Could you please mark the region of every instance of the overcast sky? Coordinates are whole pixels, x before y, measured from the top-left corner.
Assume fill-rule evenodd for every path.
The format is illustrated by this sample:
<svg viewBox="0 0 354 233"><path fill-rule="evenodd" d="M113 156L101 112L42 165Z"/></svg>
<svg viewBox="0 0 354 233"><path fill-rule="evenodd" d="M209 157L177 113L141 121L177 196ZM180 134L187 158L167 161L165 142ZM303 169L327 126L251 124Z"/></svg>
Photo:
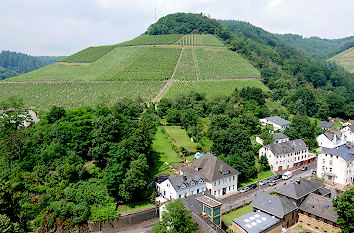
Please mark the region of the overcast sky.
<svg viewBox="0 0 354 233"><path fill-rule="evenodd" d="M249 22L268 31L276 33L296 33L306 37L317 36L324 38L339 38L354 35L354 0L349 0L0 0L0 50L8 50L22 52L34 55L69 55L89 46L113 44L131 39L143 33L151 23L155 22L155 6L158 18L174 12L186 12L203 13L218 19L235 19Z"/></svg>

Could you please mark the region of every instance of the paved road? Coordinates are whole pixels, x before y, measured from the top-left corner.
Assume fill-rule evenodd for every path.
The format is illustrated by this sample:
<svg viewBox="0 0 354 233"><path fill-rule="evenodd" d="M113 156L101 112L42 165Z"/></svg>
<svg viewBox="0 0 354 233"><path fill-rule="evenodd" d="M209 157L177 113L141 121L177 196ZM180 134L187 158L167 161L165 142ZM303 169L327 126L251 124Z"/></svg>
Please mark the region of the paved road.
<svg viewBox="0 0 354 233"><path fill-rule="evenodd" d="M254 199L254 198L259 191L270 192L274 191L277 188L294 181L296 179L305 177L310 175L311 168L316 170L316 166L317 162L313 162L312 164L308 165L308 170L306 171L301 171L301 168L294 170L292 170L292 176L293 177L288 180L276 180L276 185L274 186L270 186L267 184L261 186L257 184L257 188L244 193L238 193L223 197L219 200L223 203L222 209L222 212L226 212L233 209L237 208Z"/></svg>

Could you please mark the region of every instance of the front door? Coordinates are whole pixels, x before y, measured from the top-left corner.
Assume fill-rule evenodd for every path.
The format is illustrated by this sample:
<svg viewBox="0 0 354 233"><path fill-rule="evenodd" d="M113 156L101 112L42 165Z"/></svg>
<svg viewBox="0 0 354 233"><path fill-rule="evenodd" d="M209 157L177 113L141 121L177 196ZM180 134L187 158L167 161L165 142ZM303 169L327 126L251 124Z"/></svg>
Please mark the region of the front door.
<svg viewBox="0 0 354 233"><path fill-rule="evenodd" d="M282 166L278 166L278 170L279 172L282 171Z"/></svg>

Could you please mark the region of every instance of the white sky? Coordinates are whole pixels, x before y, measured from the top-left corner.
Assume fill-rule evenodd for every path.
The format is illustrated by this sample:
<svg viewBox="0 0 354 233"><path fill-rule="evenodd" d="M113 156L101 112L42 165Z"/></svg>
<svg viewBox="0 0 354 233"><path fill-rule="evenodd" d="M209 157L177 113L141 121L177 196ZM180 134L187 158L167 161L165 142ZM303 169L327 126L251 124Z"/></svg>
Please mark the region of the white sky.
<svg viewBox="0 0 354 233"><path fill-rule="evenodd" d="M34 55L69 55L89 46L113 44L131 39L145 32L148 26L155 21L155 5L157 9L157 18L161 17L170 13L183 12L203 13L218 19L235 19L249 22L266 30L275 33L296 33L306 37L317 36L324 38L339 38L354 35L354 0L208 0L0 0L0 50L6 50L22 52Z"/></svg>

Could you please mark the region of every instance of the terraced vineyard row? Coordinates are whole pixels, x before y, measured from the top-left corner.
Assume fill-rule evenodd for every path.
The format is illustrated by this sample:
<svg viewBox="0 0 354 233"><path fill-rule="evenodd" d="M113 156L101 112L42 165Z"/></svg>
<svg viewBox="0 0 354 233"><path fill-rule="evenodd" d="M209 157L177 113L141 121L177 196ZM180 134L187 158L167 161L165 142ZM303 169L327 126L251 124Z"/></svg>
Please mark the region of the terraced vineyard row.
<svg viewBox="0 0 354 233"><path fill-rule="evenodd" d="M243 59L240 55L235 52L228 51L223 48L186 48L176 73L176 80L194 80L217 79L226 79L247 78L251 77L256 78L260 78L260 74L258 70L253 67L247 60Z"/></svg>
<svg viewBox="0 0 354 233"><path fill-rule="evenodd" d="M218 95L230 95L236 88L241 89L245 87L257 87L262 89L265 91L270 91L261 81L253 80L204 80L202 81L175 81L163 98L171 98L194 91L198 92L205 93L207 97Z"/></svg>
<svg viewBox="0 0 354 233"><path fill-rule="evenodd" d="M132 40L121 43L116 46L128 46L147 45L171 45L176 43L183 35L181 34L169 34L167 35L146 35L137 37Z"/></svg>
<svg viewBox="0 0 354 233"><path fill-rule="evenodd" d="M112 50L117 46L115 45L107 45L109 46L90 47L80 51L79 52L72 55L64 58L60 60L60 62L77 63L90 63L95 61L103 56Z"/></svg>
<svg viewBox="0 0 354 233"><path fill-rule="evenodd" d="M101 58L87 66L69 66L61 64L54 64L26 74L8 79L12 81L41 80L136 80L166 80L170 78L177 62L181 50L180 48L144 47L117 47Z"/></svg>
<svg viewBox="0 0 354 233"><path fill-rule="evenodd" d="M222 42L213 35L209 34L188 34L186 35L185 35L176 42L175 44L181 46L211 46L222 47L224 46Z"/></svg>
<svg viewBox="0 0 354 233"><path fill-rule="evenodd" d="M145 101L149 101L155 97L159 91L164 85L166 81L93 81L85 82L76 81L72 82L1 82L0 89L0 102L6 99L10 96L18 96L24 99L26 107L34 106L37 109L49 109L52 105L67 107L76 107L95 106L101 102L112 104L117 100L124 97L133 98L141 97Z"/></svg>

